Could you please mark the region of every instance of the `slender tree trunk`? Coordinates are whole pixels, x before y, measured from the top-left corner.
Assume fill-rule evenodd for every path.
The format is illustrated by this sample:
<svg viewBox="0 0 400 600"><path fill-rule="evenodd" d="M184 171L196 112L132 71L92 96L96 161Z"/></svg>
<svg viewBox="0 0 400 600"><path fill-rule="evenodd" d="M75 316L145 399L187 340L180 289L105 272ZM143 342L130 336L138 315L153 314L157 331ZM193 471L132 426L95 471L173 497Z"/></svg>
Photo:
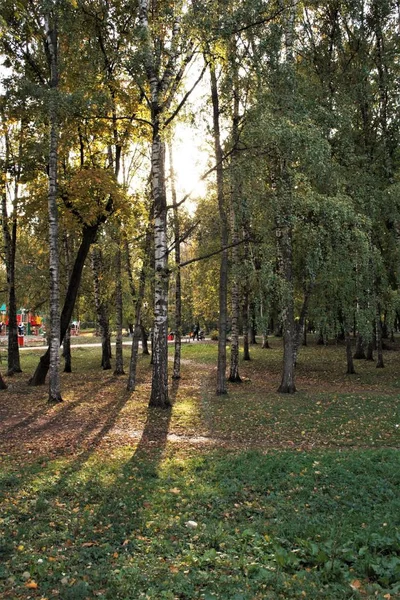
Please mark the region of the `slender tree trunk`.
<svg viewBox="0 0 400 600"><path fill-rule="evenodd" d="M145 355L150 355L150 352L148 346L148 340L149 336L147 331L145 327L144 327L142 323L140 327L141 332L142 350L142 354Z"/></svg>
<svg viewBox="0 0 400 600"><path fill-rule="evenodd" d="M123 310L122 287L121 258L121 244L119 235L118 235L116 255L116 268L115 272L116 280L116 354L115 352L116 360L116 364L114 374L118 376L124 374L123 361L123 341L122 330Z"/></svg>
<svg viewBox="0 0 400 600"><path fill-rule="evenodd" d="M376 338L377 352L378 356L377 361L376 368L384 368L383 354L382 331L382 325L380 307L378 303L376 313Z"/></svg>
<svg viewBox="0 0 400 600"><path fill-rule="evenodd" d="M179 213L177 203L174 163L173 159L172 144L169 148L170 172L172 201L173 205L173 221L176 271L175 276L175 320L174 343L174 357L173 374L172 378L176 380L181 378L181 373L182 317L181 282L181 277L180 264L181 260L180 255L180 226Z"/></svg>
<svg viewBox="0 0 400 600"><path fill-rule="evenodd" d="M51 22L51 16L46 15L46 39L49 55L51 78L49 102L50 140L49 165L49 179L48 202L49 224L50 272L50 351L49 402L62 402L60 386L60 305L58 249L58 218L57 195L58 131L58 100L57 96L58 84L58 68L57 47L58 43L56 25Z"/></svg>
<svg viewBox="0 0 400 600"><path fill-rule="evenodd" d="M352 350L351 341L351 337L350 333L348 329L346 329L345 339L346 341L346 346L347 368L347 374L354 374L356 373L354 367Z"/></svg>
<svg viewBox="0 0 400 600"><path fill-rule="evenodd" d="M63 344L63 353L62 353L64 360L64 373L71 373L72 371L71 341L71 331L70 327L68 327L64 337ZM67 235L65 232L64 237L65 265L66 265L66 275L67 281L69 281L70 275L70 255L69 240Z"/></svg>
<svg viewBox="0 0 400 600"><path fill-rule="evenodd" d="M109 321L105 304L102 298L102 294L100 285L100 281L102 266L102 262L101 251L97 248L93 248L92 255L92 266L93 274L94 292L95 304L98 322L101 334L102 353L101 364L103 370L111 370L111 349L110 336Z"/></svg>
<svg viewBox="0 0 400 600"><path fill-rule="evenodd" d="M239 282L240 278L239 267L239 226L240 216L239 212L240 200L240 184L238 171L237 157L239 138L239 90L237 69L236 62L236 46L234 37L230 46L229 61L232 72L233 84L232 139L232 143L233 147L231 156L230 173L230 205L231 219L232 241L233 246L231 252L232 273L231 294L231 326L230 369L229 382L239 383L242 381L239 373L239 329L240 307L240 291Z"/></svg>
<svg viewBox="0 0 400 600"><path fill-rule="evenodd" d="M243 331L243 361L250 361L251 359L250 355L249 334L249 296L247 286L247 281L246 284L246 288L243 295L242 315Z"/></svg>
<svg viewBox="0 0 400 600"><path fill-rule="evenodd" d="M8 296L8 314L9 318L8 331L8 368L7 375L11 375L22 372L20 365L20 359L18 343L17 310L15 283L15 264L16 242L16 235L17 225L16 218L13 218L12 233L9 240L10 246L10 257L9 268L7 268Z"/></svg>
<svg viewBox="0 0 400 600"><path fill-rule="evenodd" d="M249 342L252 346L257 344L256 333L256 307L254 301L251 301L249 305Z"/></svg>
<svg viewBox="0 0 400 600"><path fill-rule="evenodd" d="M216 170L217 188L217 193L220 222L220 239L222 248L227 248L228 242L228 222L225 204L223 184L222 152L220 130L220 113L217 80L214 64L210 63L211 97L212 97L214 145L217 166ZM228 250L224 249L221 253L219 284L219 302L218 345L217 384L216 393L219 395L227 394L226 379L226 368L227 360L226 353L227 331L227 293L228 271Z"/></svg>
<svg viewBox="0 0 400 600"><path fill-rule="evenodd" d="M21 147L21 140L20 138L18 165L15 165L16 169L13 204L13 217L11 223L11 233L7 205L7 193L5 179L4 182L4 188L2 192L2 223L5 259L7 279L8 297L8 316L9 320L8 329L8 368L7 375L11 376L15 373L21 372L18 342L17 311L15 285L15 262L16 248L17 226L17 206L19 194L19 179ZM5 148L6 152L5 161L5 169L9 164L9 141L7 133L5 135ZM22 123L21 125L21 136L22 134Z"/></svg>
<svg viewBox="0 0 400 600"><path fill-rule="evenodd" d="M278 250L281 275L283 278L284 294L283 325L283 346L284 350L283 363L283 370L281 383L278 389L279 393L294 393L296 390L295 384L296 336L294 305L293 275L292 268L292 235L291 230L286 226L277 229L277 234Z"/></svg>
<svg viewBox="0 0 400 600"><path fill-rule="evenodd" d="M138 293L137 293L135 309L135 321L131 353L129 373L127 387L127 391L134 391L136 386L136 379L139 339L141 338L146 340L146 344L147 354L149 354L147 346L147 336L143 326L141 323L141 314L145 292L146 274L146 270L148 267L148 257L150 252L152 228L150 223L146 230L146 234L143 263L140 275ZM143 345L143 354L145 349ZM130 269L130 263L128 268Z"/></svg>

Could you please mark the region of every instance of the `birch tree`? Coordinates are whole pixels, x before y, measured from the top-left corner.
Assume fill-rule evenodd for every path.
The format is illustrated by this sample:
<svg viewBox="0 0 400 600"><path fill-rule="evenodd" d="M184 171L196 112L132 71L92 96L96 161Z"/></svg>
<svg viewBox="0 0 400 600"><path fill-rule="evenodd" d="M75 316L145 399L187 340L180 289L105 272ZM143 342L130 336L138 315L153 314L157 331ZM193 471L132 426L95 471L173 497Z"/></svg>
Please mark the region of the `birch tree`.
<svg viewBox="0 0 400 600"><path fill-rule="evenodd" d="M182 81L186 68L194 57L194 45L184 34L182 27L182 15L178 13L178 7L170 7L166 14L160 4L146 0L138 0L139 31L142 47L141 58L146 77L148 94L144 91L150 112L151 134L151 176L154 213L154 308L152 385L149 405L164 408L170 407L168 392L168 285L169 279L167 233L167 216L165 154L165 131L180 109L182 101L176 106L178 90ZM170 110L174 102L175 107Z"/></svg>

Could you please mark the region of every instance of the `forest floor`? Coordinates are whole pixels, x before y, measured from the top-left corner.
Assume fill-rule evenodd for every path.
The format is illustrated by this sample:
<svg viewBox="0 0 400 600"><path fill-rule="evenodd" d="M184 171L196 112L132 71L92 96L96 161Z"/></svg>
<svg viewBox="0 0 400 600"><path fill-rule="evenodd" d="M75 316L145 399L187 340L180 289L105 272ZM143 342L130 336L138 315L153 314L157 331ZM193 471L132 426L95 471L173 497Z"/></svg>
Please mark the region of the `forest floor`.
<svg viewBox="0 0 400 600"><path fill-rule="evenodd" d="M281 340L271 339L271 349L251 348L252 361L241 364L242 384L230 384L228 396L215 396L217 344L202 342L183 345L182 378L169 386L173 407L167 411L147 409L151 383L149 357L140 357L137 392L126 392L126 377L99 370L100 348L74 348L72 374L62 374L63 404L47 405L47 389L28 387L27 380L38 362L37 349L21 353L23 373L7 379L8 389L0 394L0 598L18 600L24 598L73 600L99 598L114 600L158 599L251 600L304 598L353 599L359 598L400 599L400 375L400 349L395 345L385 353L385 369L376 369L374 362L356 361L357 375L345 376L345 349L341 346L307 346L301 350L297 370L297 394L277 395L282 357Z"/></svg>

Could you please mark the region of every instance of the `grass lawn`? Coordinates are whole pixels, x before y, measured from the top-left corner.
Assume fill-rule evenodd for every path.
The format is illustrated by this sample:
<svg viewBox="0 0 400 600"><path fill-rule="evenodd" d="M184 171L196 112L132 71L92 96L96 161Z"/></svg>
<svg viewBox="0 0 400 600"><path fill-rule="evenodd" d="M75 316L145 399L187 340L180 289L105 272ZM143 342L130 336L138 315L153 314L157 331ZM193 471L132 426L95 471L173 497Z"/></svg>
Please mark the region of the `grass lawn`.
<svg viewBox="0 0 400 600"><path fill-rule="evenodd" d="M399 349L385 352L385 369L376 369L374 363L356 361L357 376L345 376L345 352L343 346L303 347L298 363L297 395L277 395L282 357L281 341L273 339L270 350L252 347L252 361L240 364L243 383L231 385L227 397L214 396L216 345L203 342L183 345L183 378L169 389L175 405L170 412L147 409L152 374L147 356L140 359L137 392L126 392L126 379L99 370L99 348L76 348L73 352L74 374L63 374L63 404L47 406L47 389L27 387L26 381L38 361L38 350L21 353L24 373L8 379L9 389L0 395L0 599L38 599L181 600L348 599L400 599L400 474Z"/></svg>

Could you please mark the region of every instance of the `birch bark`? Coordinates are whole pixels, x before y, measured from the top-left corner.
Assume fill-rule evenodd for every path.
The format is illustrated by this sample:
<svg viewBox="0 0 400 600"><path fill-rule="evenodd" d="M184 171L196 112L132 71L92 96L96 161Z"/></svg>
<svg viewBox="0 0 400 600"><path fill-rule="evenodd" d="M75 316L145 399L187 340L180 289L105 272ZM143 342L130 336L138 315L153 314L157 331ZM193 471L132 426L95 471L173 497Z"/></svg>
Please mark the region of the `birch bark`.
<svg viewBox="0 0 400 600"><path fill-rule="evenodd" d="M60 383L60 306L58 248L58 218L57 195L58 129L59 131L58 116L58 45L56 24L51 16L47 14L45 19L46 31L46 41L49 59L50 75L49 110L50 136L48 205L49 221L50 272L50 337L49 341L50 353L49 388L48 402L62 402Z"/></svg>

